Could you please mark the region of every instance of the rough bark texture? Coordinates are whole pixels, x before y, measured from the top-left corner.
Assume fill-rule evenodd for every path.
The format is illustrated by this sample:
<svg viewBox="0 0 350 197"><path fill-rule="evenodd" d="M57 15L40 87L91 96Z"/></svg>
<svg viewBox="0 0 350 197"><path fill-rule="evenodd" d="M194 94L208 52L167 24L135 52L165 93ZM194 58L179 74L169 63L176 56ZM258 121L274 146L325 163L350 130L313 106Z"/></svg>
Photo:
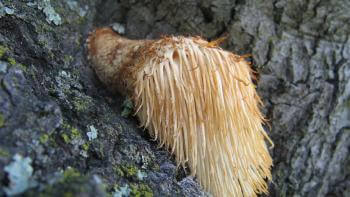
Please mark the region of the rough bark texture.
<svg viewBox="0 0 350 197"><path fill-rule="evenodd" d="M117 22L125 25L127 38L156 38L163 34L199 35L210 40L229 32L229 37L222 47L240 54L251 53L253 65L260 74L258 89L265 103L264 111L270 122L269 134L276 144L271 153L274 160L273 181L270 185L270 196L350 196L350 161L349 157L350 139L350 4L348 0L329 1L325 0L201 0L137 0L107 0L103 1L83 0L51 1L47 0L17 1L4 0L0 3L0 196L23 190L25 195L49 194L57 196L66 195L95 196L128 194L132 196L202 196L206 195L194 181L181 169L177 170L173 158L164 149L160 149L142 129L138 129L136 119L121 117L124 98L116 94L109 93L97 79L86 60L84 43L88 32L95 27ZM29 163L23 158L14 160L15 153L31 159ZM23 176L18 182L11 175L20 172ZM11 164L19 164L18 168L10 168ZM93 135L97 129L97 138Z"/></svg>

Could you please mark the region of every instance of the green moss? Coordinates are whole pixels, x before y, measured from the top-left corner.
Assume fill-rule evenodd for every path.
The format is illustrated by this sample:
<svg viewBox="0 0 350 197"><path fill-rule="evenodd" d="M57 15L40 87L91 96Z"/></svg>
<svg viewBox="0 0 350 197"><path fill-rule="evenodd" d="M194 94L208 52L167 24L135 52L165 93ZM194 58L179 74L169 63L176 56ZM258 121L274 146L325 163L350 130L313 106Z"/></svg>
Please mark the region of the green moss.
<svg viewBox="0 0 350 197"><path fill-rule="evenodd" d="M61 181L65 181L72 180L72 179L80 177L82 175L74 168L69 167L64 171L63 176L63 180Z"/></svg>
<svg viewBox="0 0 350 197"><path fill-rule="evenodd" d="M71 127L71 125L67 124L69 123L63 122L62 127L65 129L70 129Z"/></svg>
<svg viewBox="0 0 350 197"><path fill-rule="evenodd" d="M86 143L82 145L82 149L86 151L88 151L89 147L90 144L88 143Z"/></svg>
<svg viewBox="0 0 350 197"><path fill-rule="evenodd" d="M0 57L1 59L8 50L8 48L2 45L0 45Z"/></svg>
<svg viewBox="0 0 350 197"><path fill-rule="evenodd" d="M25 72L27 72L27 67L22 64L18 63L17 66Z"/></svg>
<svg viewBox="0 0 350 197"><path fill-rule="evenodd" d="M53 185L47 185L44 190L41 190L40 193L35 189L30 190L25 192L26 193L22 196L31 197L42 197L55 196L72 197L77 196L77 195L81 189L77 183L73 182L61 182Z"/></svg>
<svg viewBox="0 0 350 197"><path fill-rule="evenodd" d="M81 137L81 135L78 129L73 127L71 130L71 137L72 139Z"/></svg>
<svg viewBox="0 0 350 197"><path fill-rule="evenodd" d="M65 132L61 135L65 142L65 143L69 143L74 139L81 138L81 134L77 128L70 125L66 123L63 123L63 126L62 126L65 130Z"/></svg>
<svg viewBox="0 0 350 197"><path fill-rule="evenodd" d="M350 108L350 100L349 98L346 102L345 100L345 106L346 108Z"/></svg>
<svg viewBox="0 0 350 197"><path fill-rule="evenodd" d="M138 170L138 168L134 166L130 165L128 167L127 165L124 169L124 173L125 172L127 177L131 177L136 175Z"/></svg>
<svg viewBox="0 0 350 197"><path fill-rule="evenodd" d="M75 108L78 112L82 112L87 110L89 106L90 102L90 100L86 100L82 98L76 98L73 100L73 104Z"/></svg>
<svg viewBox="0 0 350 197"><path fill-rule="evenodd" d="M79 171L73 168L68 167L64 172L63 171L62 177L60 180L55 182L56 183L46 185L43 189L39 191L37 188L27 190L23 196L34 197L58 196L63 196L61 197L68 196L66 197L78 196L82 196L82 195L91 193L93 190L90 183L90 178L86 176L79 173Z"/></svg>
<svg viewBox="0 0 350 197"><path fill-rule="evenodd" d="M118 183L115 183L114 186L113 184L111 189L116 191L119 190L120 187Z"/></svg>
<svg viewBox="0 0 350 197"><path fill-rule="evenodd" d="M55 55L51 50L49 51L48 52L48 56L51 58L49 59L54 59Z"/></svg>
<svg viewBox="0 0 350 197"><path fill-rule="evenodd" d="M65 192L63 195L63 197L74 197L74 194L71 192Z"/></svg>
<svg viewBox="0 0 350 197"><path fill-rule="evenodd" d="M64 133L60 136L63 138L64 142L68 144L68 142L69 144L71 140L67 134Z"/></svg>
<svg viewBox="0 0 350 197"><path fill-rule="evenodd" d="M153 197L153 192L149 186L145 184L141 184L137 185L136 184L132 184L131 187L131 196L138 197Z"/></svg>
<svg viewBox="0 0 350 197"><path fill-rule="evenodd" d="M38 43L41 47L45 47L47 45L47 41L43 40L39 40Z"/></svg>
<svg viewBox="0 0 350 197"><path fill-rule="evenodd" d="M58 136L54 134L48 134L48 138L49 136L48 141L47 143L52 147L57 147L58 145L56 141L58 139L56 137Z"/></svg>
<svg viewBox="0 0 350 197"><path fill-rule="evenodd" d="M49 139L49 135L48 134L45 134L41 135L39 139L40 143L45 144Z"/></svg>
<svg viewBox="0 0 350 197"><path fill-rule="evenodd" d="M80 15L76 21L76 23L80 25L84 23L85 23L86 19L85 21L85 17L81 16Z"/></svg>
<svg viewBox="0 0 350 197"><path fill-rule="evenodd" d="M7 61L8 61L10 65L16 65L17 64L15 60L15 59L10 57L10 58L7 59Z"/></svg>
<svg viewBox="0 0 350 197"><path fill-rule="evenodd" d="M0 128L4 126L5 124L5 119L2 113L0 113Z"/></svg>
<svg viewBox="0 0 350 197"><path fill-rule="evenodd" d="M116 166L114 169L116 174L119 176L124 177L124 176L128 178L136 177L137 173L139 169L136 166L132 165L125 165L127 166L119 165L121 166Z"/></svg>
<svg viewBox="0 0 350 197"><path fill-rule="evenodd" d="M117 167L114 168L115 173L119 176L122 177L124 177L124 173L122 169L121 168L117 166Z"/></svg>
<svg viewBox="0 0 350 197"><path fill-rule="evenodd" d="M7 151L1 148L0 149L0 157L9 157L10 155L11 154Z"/></svg>
<svg viewBox="0 0 350 197"><path fill-rule="evenodd" d="M67 55L65 55L63 59L65 63L65 64L69 65L74 59L73 56Z"/></svg>

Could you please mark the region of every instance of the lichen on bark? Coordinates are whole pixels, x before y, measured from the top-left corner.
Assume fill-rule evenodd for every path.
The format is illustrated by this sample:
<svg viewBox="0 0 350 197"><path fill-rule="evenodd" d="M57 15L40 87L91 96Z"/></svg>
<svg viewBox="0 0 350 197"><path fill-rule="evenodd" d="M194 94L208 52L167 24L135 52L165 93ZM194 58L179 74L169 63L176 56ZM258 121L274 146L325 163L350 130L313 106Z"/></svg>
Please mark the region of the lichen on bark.
<svg viewBox="0 0 350 197"><path fill-rule="evenodd" d="M50 1L50 6L61 19L61 24L48 23L46 14L36 6L25 1L3 0L0 9L9 8L8 12L0 12L0 112L1 116L0 139L0 196L4 195L3 188L8 187L8 175L3 169L12 162L13 155L18 154L32 159L33 173L31 177L39 185L26 191L28 195L42 191L50 191L52 195L64 195L60 189L50 190L50 184L57 184L61 189L69 186L60 181L65 171L70 167L76 169L83 178L72 180L71 189L73 195L83 194L88 196L113 194L115 185L132 190L151 193L155 196L201 196L206 195L194 181L186 176L186 172L177 169L174 160L166 150L157 148L157 144L141 129L137 128L137 120L121 117L123 97L107 91L90 68L86 58L84 43L88 33L95 27L117 22L124 25L126 36L132 38L156 38L164 34L185 35L199 35L211 40L228 33L229 37L222 47L239 54L252 54L251 63L259 73L258 90L265 104L264 111L272 126L267 131L276 144L271 153L274 160L273 182L270 186L270 196L350 196L349 168L350 126L350 81L350 44L349 35L350 3L346 0L331 1L311 0L307 1L277 0L260 1L250 0L202 0L182 1L140 0L136 1L120 0L92 1ZM140 181L134 176L121 176L115 173L115 166L135 166L148 176ZM92 124L98 131L98 137L90 141L86 134ZM71 132L67 127L76 129L80 136L65 144L64 133L71 140ZM78 185L90 190L78 190ZM30 2L39 3L44 1L35 0Z"/></svg>

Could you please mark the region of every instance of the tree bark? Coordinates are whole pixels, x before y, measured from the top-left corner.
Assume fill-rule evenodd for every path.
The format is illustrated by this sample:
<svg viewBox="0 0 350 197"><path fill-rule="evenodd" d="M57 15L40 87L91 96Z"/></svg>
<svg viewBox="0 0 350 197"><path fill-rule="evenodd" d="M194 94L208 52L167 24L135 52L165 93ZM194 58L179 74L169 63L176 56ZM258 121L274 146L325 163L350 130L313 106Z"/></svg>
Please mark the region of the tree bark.
<svg viewBox="0 0 350 197"><path fill-rule="evenodd" d="M138 128L136 119L122 117L124 98L117 94L108 92L91 69L87 60L84 43L88 33L96 26L102 26L117 22L124 25L126 36L130 38L156 38L162 35L199 35L209 40L228 34L228 38L221 47L239 54L251 54L252 67L260 74L257 87L265 105L263 111L269 120L268 133L276 145L270 152L274 160L273 181L270 185L270 196L350 196L350 161L349 157L350 139L350 2L346 0L329 1L323 0L296 1L292 0L156 0L54 1L44 0L26 1L0 1L0 196L22 187L28 196L40 193L56 196L68 193L89 196L113 194L168 196L208 196L181 168L177 170L174 160L166 150L157 148L157 144L143 130ZM23 164L21 169L27 172L30 166L34 169L29 178L21 177L27 185L20 184L11 178L12 171L5 168L16 161L12 158L16 154L32 159L29 166Z"/></svg>

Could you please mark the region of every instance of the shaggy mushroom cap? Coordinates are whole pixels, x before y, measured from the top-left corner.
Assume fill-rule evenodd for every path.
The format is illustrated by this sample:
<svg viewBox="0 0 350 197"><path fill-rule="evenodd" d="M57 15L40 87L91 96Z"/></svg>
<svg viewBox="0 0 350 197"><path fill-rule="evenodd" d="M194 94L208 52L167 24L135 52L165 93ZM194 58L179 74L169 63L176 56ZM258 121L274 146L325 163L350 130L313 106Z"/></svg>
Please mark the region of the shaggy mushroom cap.
<svg viewBox="0 0 350 197"><path fill-rule="evenodd" d="M264 119L259 109L261 101L252 82L252 71L249 64L242 57L217 47L215 43L206 41L198 37L169 36L156 40L130 40L122 37L107 28L102 28L97 30L89 36L88 43L89 56L96 72L99 77L112 91L116 90L131 97L135 105L135 112L141 123L159 142L161 146L165 146L175 155L178 166L189 167L192 174L197 176L200 184L215 196L255 196L260 193L268 193L266 179L271 179L271 171L272 161L265 143L266 139L272 144L263 127Z"/></svg>

